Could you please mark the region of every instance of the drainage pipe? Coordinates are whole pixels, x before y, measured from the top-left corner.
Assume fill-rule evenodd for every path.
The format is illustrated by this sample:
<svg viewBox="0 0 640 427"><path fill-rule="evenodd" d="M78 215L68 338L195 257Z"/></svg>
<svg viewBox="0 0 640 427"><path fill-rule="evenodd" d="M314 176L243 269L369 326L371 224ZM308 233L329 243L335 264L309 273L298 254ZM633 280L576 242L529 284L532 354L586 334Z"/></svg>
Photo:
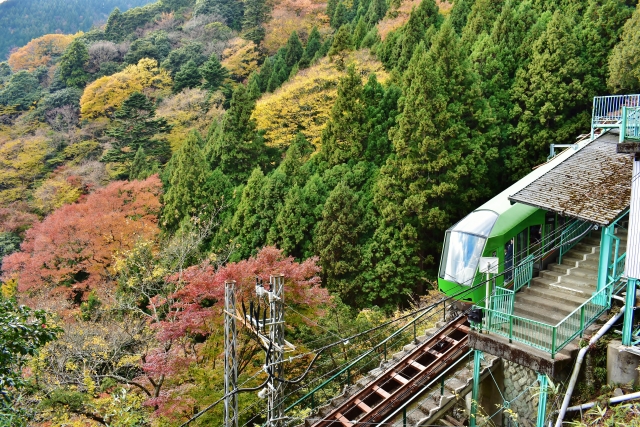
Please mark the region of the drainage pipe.
<svg viewBox="0 0 640 427"><path fill-rule="evenodd" d="M621 396L613 397L609 400L609 404L619 403L627 401L636 399L640 399L640 391L635 393L627 394ZM574 411L579 411L589 409L596 405L596 401L584 404L570 407L566 409L567 412Z"/></svg>
<svg viewBox="0 0 640 427"><path fill-rule="evenodd" d="M618 313L611 318L590 340L588 346L584 347L580 349L572 375L556 422L555 427L562 427L562 423L569 404L570 399L574 388L576 384L583 360L589 348L595 344L624 313L625 306L623 306Z"/></svg>

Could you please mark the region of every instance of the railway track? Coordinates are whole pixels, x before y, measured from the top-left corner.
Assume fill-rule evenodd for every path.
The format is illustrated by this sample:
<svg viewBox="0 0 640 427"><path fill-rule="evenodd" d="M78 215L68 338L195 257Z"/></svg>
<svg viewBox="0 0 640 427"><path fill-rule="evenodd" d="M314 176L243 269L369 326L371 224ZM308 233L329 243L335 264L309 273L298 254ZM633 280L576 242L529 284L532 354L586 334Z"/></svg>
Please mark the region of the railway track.
<svg viewBox="0 0 640 427"><path fill-rule="evenodd" d="M306 424L315 427L350 427L360 423L378 423L421 390L426 385L467 353L468 349L468 337L469 327L465 316L461 316L446 325L436 333L403 357L390 369L345 400L337 407L315 422Z"/></svg>

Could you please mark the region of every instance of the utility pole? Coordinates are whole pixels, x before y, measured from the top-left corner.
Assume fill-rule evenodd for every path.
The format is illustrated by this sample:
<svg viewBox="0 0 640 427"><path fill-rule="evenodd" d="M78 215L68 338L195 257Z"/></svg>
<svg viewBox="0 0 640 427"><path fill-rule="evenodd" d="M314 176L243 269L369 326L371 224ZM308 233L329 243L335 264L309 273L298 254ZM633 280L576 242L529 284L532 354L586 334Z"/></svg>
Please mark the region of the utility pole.
<svg viewBox="0 0 640 427"><path fill-rule="evenodd" d="M269 383L270 392L268 402L268 419L267 425L270 427L282 427L283 423L284 409L283 401L285 384L281 381L277 380L273 377L284 378L284 371L283 367L285 346L284 333L284 275L270 276L270 289L268 296L270 310L269 329L269 339L272 345L272 350L268 356L266 364L271 373L271 377Z"/></svg>
<svg viewBox="0 0 640 427"><path fill-rule="evenodd" d="M238 369L237 356L237 340L236 317L236 310L235 281L225 281L224 325L224 391L225 395L224 404L224 423L225 427L238 427L238 399L236 393L230 394L237 389L237 373Z"/></svg>

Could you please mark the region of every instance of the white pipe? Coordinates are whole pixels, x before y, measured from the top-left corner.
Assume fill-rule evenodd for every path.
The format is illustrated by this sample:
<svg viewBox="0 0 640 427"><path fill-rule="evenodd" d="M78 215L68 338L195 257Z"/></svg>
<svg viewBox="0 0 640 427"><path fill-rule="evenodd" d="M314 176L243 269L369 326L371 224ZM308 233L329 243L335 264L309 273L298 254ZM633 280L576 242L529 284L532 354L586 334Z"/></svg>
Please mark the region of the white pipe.
<svg viewBox="0 0 640 427"><path fill-rule="evenodd" d="M629 400L640 399L640 391L635 393L627 394L621 396L613 397L608 400L610 404L616 403L620 403ZM567 412L572 411L577 411L582 410L589 409L596 405L597 401L584 404L570 407L566 409Z"/></svg>
<svg viewBox="0 0 640 427"><path fill-rule="evenodd" d="M556 422L555 427L562 427L562 423L569 404L570 399L578 377L584 357L589 348L597 342L624 313L624 305L618 313L611 318L590 340L588 346L582 348L579 352L571 378Z"/></svg>

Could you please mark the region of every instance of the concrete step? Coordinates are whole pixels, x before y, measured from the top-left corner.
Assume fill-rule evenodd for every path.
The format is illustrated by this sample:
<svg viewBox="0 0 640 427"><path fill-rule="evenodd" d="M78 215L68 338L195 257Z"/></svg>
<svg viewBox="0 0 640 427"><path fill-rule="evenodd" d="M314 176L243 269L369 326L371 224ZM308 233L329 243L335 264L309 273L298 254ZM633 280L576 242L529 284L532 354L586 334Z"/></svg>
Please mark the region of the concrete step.
<svg viewBox="0 0 640 427"><path fill-rule="evenodd" d="M409 425L417 425L419 421L427 417L428 413L426 414L419 408L421 407L417 407L412 409L412 410L407 412L407 420Z"/></svg>
<svg viewBox="0 0 640 427"><path fill-rule="evenodd" d="M592 294L596 287L590 286L577 286L573 284L569 283L554 282L548 279L542 278L534 278L531 282L531 288L538 286L544 288L562 292L567 292L576 296L582 297L586 299L590 298Z"/></svg>
<svg viewBox="0 0 640 427"><path fill-rule="evenodd" d="M528 319L534 320L551 325L555 325L573 310L569 308L554 310L544 308L537 306L533 306L529 304L515 301L514 306L514 315Z"/></svg>
<svg viewBox="0 0 640 427"><path fill-rule="evenodd" d="M462 391L461 390L465 388L467 384L464 382L460 380L455 377L452 378L445 383L445 388L449 390L453 395L457 394Z"/></svg>
<svg viewBox="0 0 640 427"><path fill-rule="evenodd" d="M548 279L553 281L558 282L562 276L566 275L566 273L562 273L557 271L549 270L544 270L539 273L539 277L542 278Z"/></svg>
<svg viewBox="0 0 640 427"><path fill-rule="evenodd" d="M557 299L553 299L545 296L535 295L528 293L521 293L516 294L515 305L519 304L528 306L535 310L537 307L545 310L563 312L569 312L581 305L583 302L576 302L575 299L568 299L563 296ZM557 294L561 294L559 291Z"/></svg>
<svg viewBox="0 0 640 427"><path fill-rule="evenodd" d="M596 250L599 250L599 245L594 245L586 243L585 244L582 240L581 242L575 245L573 249L576 249L583 252L591 253L595 253Z"/></svg>
<svg viewBox="0 0 640 427"><path fill-rule="evenodd" d="M596 256L592 258L588 258L587 260L579 261L576 266L579 267L586 269L592 270L596 272L598 271L599 264L599 260Z"/></svg>
<svg viewBox="0 0 640 427"><path fill-rule="evenodd" d="M596 279L592 279L587 277L569 274L570 275L564 275L559 278L559 284L569 284L577 286L590 287L596 287L597 281Z"/></svg>
<svg viewBox="0 0 640 427"><path fill-rule="evenodd" d="M581 259L579 260L585 259L585 257L589 255L593 255L593 251L591 248L588 250L583 250L577 249L577 245L563 256L563 257L574 258Z"/></svg>
<svg viewBox="0 0 640 427"><path fill-rule="evenodd" d="M598 273L597 270L588 269L581 267L577 267L570 270L569 275L579 277L581 277L593 282L597 282Z"/></svg>
<svg viewBox="0 0 640 427"><path fill-rule="evenodd" d="M560 300L564 300L578 306L582 304L586 299L582 297L569 292L565 292L561 290L537 287L532 287L528 288L525 288L521 293L529 294L538 298L546 298Z"/></svg>

